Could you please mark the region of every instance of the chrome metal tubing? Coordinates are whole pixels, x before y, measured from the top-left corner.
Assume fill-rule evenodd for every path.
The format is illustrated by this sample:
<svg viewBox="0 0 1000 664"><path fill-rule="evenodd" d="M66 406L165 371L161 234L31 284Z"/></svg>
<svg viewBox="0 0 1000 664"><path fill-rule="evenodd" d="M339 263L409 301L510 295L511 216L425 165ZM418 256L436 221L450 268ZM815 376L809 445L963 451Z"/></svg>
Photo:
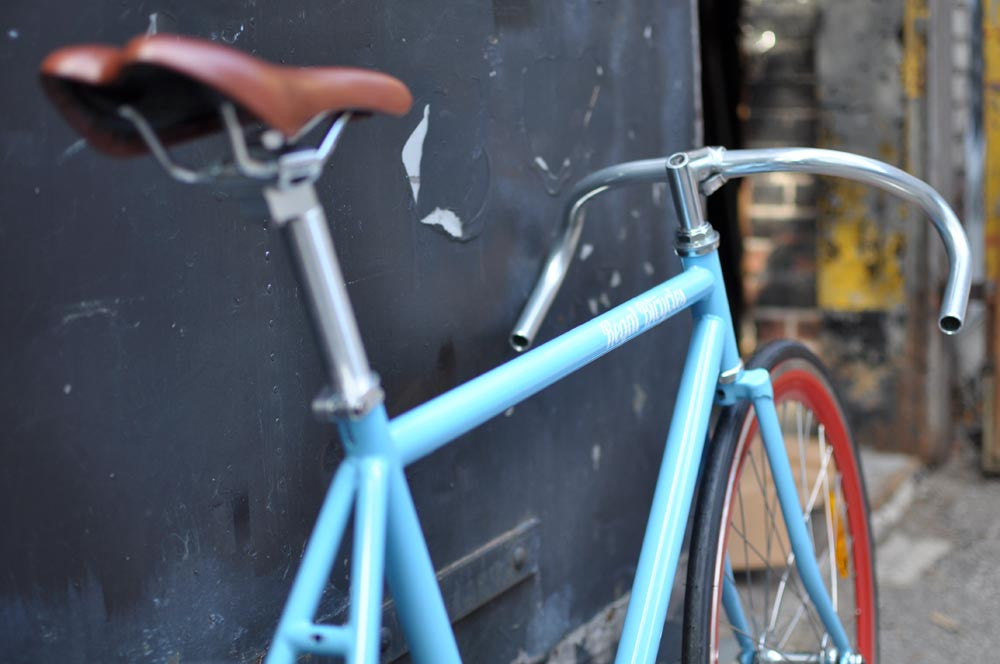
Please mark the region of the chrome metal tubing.
<svg viewBox="0 0 1000 664"><path fill-rule="evenodd" d="M223 102L218 109L233 151L233 163L213 163L199 169L194 169L176 162L161 141L155 130L141 114L129 105L122 105L117 110L118 115L131 123L147 145L152 155L171 177L186 184L201 184L240 177L262 180L272 180L280 176L280 186L284 187L296 184L303 180L315 181L320 175L323 167L334 151L352 116L352 112L342 112L335 118L319 146L315 148L306 148L284 154L274 161L260 161L252 156L235 106L230 102ZM327 113L321 113L308 122L287 144L293 144L327 117ZM276 151L285 144L284 138L277 133L277 139L269 149ZM268 140L263 140L265 147L269 145Z"/></svg>
<svg viewBox="0 0 1000 664"><path fill-rule="evenodd" d="M335 383L345 409L353 416L361 415L382 399L377 378L370 369L350 303L342 274L336 259L332 240L322 206L316 201L312 185L307 183L287 191L267 190L268 201L277 220L287 225L309 299L318 338L331 378Z"/></svg>
<svg viewBox="0 0 1000 664"><path fill-rule="evenodd" d="M212 164L201 169L193 169L178 163L174 161L152 127L141 114L129 105L122 105L117 110L118 115L132 123L135 128L149 148L153 156L172 178L186 184L201 184L232 176L236 173L233 168L220 164Z"/></svg>
<svg viewBox="0 0 1000 664"><path fill-rule="evenodd" d="M964 321L971 283L971 259L968 241L958 218L943 197L929 185L904 171L878 160L839 151L811 148L787 148L732 150L710 148L689 153L691 169L699 181L712 183L715 188L727 179L768 172L799 172L847 178L877 187L918 206L928 215L944 244L949 262L949 274L939 314L939 328L946 334L956 334Z"/></svg>
<svg viewBox="0 0 1000 664"><path fill-rule="evenodd" d="M765 663L811 664L829 664L837 662L836 650L832 651L828 654L802 653L795 653L781 652L766 647L761 649L756 653L758 662Z"/></svg>
<svg viewBox="0 0 1000 664"><path fill-rule="evenodd" d="M582 179L574 186L563 210L564 226L561 239L549 254L539 278L510 336L510 343L519 353L530 347L564 279L577 247L584 223L583 207L589 200L608 190L629 184L656 182L666 180L666 158L659 158L625 163L599 170Z"/></svg>
<svg viewBox="0 0 1000 664"><path fill-rule="evenodd" d="M666 168L667 179L672 196L673 204L681 230L690 233L701 228L706 223L701 194L698 188L699 184L695 174L687 167L689 163L689 155L685 153L676 153L667 159Z"/></svg>
<svg viewBox="0 0 1000 664"><path fill-rule="evenodd" d="M949 273L938 320L939 328L946 334L956 334L963 326L971 282L971 257L967 238L957 217L948 204L931 186L899 169L878 160L838 151L813 148L783 148L728 151L720 147L707 147L673 155L669 158L630 162L606 168L589 175L575 185L564 209L565 224L561 239L549 254L541 274L510 336L511 347L520 352L530 347L565 277L579 241L584 222L583 206L593 197L612 188L635 183L669 181L673 188L688 193L683 202L675 201L682 232L701 216L701 197L690 191L692 183L699 183L702 195L710 195L728 179L769 172L799 172L847 178L880 188L922 208L930 218L943 242L949 261Z"/></svg>
<svg viewBox="0 0 1000 664"><path fill-rule="evenodd" d="M220 107L220 112L233 152L234 159L237 167L244 176L257 179L270 179L278 173L278 166L276 162L263 162L253 158L247 145L245 135L234 104L230 102L224 102Z"/></svg>

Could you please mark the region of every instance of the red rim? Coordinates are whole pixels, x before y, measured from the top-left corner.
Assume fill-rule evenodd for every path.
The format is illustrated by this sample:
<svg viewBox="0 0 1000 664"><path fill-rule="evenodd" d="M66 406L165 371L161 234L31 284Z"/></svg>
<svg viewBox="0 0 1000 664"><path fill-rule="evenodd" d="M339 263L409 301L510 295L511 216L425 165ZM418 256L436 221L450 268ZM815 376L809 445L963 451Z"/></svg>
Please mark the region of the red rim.
<svg viewBox="0 0 1000 664"><path fill-rule="evenodd" d="M792 368L782 371L780 362L771 372L775 404L788 400L800 402L815 414L817 423L823 423L826 431L826 439L833 449L833 458L841 474L842 493L847 506L848 527L852 538L852 556L855 574L856 622L857 648L867 664L875 664L875 608L873 574L870 544L871 540L866 515L866 502L858 465L842 413L825 381L810 371ZM712 606L713 636L712 656L717 659L718 647L718 633L721 601L723 560L728 542L729 516L735 487L739 481L750 446L746 442L754 440L758 425L756 417L748 417L744 423L736 452L739 460L727 484L727 494L722 516L721 544L715 566L716 595Z"/></svg>

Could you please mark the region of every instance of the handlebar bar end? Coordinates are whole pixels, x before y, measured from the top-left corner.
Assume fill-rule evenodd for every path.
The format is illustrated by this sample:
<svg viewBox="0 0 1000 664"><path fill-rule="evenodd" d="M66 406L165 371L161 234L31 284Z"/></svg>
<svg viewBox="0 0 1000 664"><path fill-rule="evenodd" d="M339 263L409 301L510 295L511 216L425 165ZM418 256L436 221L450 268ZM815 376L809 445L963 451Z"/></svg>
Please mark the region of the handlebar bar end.
<svg viewBox="0 0 1000 664"><path fill-rule="evenodd" d="M953 315L943 315L939 320L939 328L945 335L953 335L959 332L963 325L963 321L959 316Z"/></svg>
<svg viewBox="0 0 1000 664"><path fill-rule="evenodd" d="M529 348L531 344L531 339L520 333L513 333L510 337L509 341L512 348L519 353L523 352Z"/></svg>

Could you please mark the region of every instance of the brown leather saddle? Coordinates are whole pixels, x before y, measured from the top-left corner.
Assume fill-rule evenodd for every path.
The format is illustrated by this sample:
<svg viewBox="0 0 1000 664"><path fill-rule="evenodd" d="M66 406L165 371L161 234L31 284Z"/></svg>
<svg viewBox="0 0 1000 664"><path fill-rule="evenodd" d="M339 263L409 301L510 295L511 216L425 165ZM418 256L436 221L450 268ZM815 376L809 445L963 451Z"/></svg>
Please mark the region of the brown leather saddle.
<svg viewBox="0 0 1000 664"><path fill-rule="evenodd" d="M187 37L161 34L136 37L121 48L104 45L81 45L62 48L50 54L41 65L40 72L43 88L69 123L97 149L112 156L143 154L149 150L133 123L119 114L119 107L130 106L146 119L164 145L170 145L220 130L219 106L228 100L235 104L242 121L257 121L282 133L286 140L292 140L319 115L347 111L366 113L383 112L398 116L409 111L413 98L405 85L396 78L375 71L344 67L292 67L275 65L220 44Z"/></svg>

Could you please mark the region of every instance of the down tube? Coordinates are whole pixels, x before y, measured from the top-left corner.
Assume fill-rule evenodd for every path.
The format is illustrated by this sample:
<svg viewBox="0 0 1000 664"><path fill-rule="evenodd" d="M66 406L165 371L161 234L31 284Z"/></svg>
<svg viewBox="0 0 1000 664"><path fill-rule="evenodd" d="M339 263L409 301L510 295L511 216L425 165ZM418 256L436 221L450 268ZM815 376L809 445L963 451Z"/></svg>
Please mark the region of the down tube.
<svg viewBox="0 0 1000 664"><path fill-rule="evenodd" d="M710 413L721 364L726 327L719 317L707 315L697 320L683 372L637 569L619 648L615 664L650 664L656 656L666 616L670 594L670 585L674 579L706 438Z"/></svg>

